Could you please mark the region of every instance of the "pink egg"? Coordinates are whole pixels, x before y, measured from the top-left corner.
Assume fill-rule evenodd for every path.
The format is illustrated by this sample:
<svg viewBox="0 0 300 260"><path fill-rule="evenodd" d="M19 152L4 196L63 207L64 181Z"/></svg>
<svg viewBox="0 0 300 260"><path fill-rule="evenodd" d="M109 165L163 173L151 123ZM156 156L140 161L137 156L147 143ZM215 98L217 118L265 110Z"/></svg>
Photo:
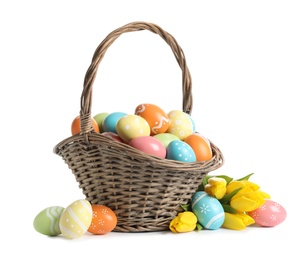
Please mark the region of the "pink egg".
<svg viewBox="0 0 300 260"><path fill-rule="evenodd" d="M119 135L113 132L104 132L102 133L101 134L114 140L120 142L124 143L124 141L118 136Z"/></svg>
<svg viewBox="0 0 300 260"><path fill-rule="evenodd" d="M136 137L130 140L129 145L145 153L159 157L164 158L166 157L166 149L162 142L152 136L138 136L140 137Z"/></svg>
<svg viewBox="0 0 300 260"><path fill-rule="evenodd" d="M253 211L248 213L255 221L255 223L261 226L266 227L273 227L281 223L285 220L287 215L286 211L283 206L276 202L271 200L266 200L264 204L260 207Z"/></svg>

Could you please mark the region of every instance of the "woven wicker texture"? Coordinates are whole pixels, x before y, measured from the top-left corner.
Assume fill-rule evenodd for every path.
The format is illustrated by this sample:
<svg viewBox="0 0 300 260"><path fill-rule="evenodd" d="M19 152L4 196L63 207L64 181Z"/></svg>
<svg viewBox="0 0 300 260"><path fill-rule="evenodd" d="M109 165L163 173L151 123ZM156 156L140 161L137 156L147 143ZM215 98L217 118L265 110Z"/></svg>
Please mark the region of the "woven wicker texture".
<svg viewBox="0 0 300 260"><path fill-rule="evenodd" d="M182 107L183 111L191 115L193 101L191 76L187 66L184 54L174 37L155 24L143 22L134 22L125 25L111 32L100 44L95 51L90 65L85 76L83 89L80 101L81 132L62 141L54 147L54 152L62 157L74 175L87 200L94 204L101 204L109 207L117 214L118 222L114 231L123 232L168 231L170 222L182 209L180 204L186 204L202 182L203 177L222 166L224 162L223 155L217 146L211 142L213 157L210 161L189 163L159 158L139 151L126 144L117 142L94 131L91 122L92 87L96 76L98 67L110 45L123 33L145 30L158 34L170 47L182 71L182 88L183 100Z"/></svg>

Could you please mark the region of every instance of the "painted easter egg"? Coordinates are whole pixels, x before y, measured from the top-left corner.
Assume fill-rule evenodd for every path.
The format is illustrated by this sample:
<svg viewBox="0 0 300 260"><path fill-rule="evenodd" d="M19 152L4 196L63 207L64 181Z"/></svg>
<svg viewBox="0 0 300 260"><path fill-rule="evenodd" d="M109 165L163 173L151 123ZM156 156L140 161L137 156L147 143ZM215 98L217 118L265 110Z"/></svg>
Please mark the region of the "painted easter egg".
<svg viewBox="0 0 300 260"><path fill-rule="evenodd" d="M88 230L88 232L98 235L103 235L110 232L116 227L117 223L117 217L113 210L110 208L104 205L97 204L93 204L92 207L93 215L91 224Z"/></svg>
<svg viewBox="0 0 300 260"><path fill-rule="evenodd" d="M166 132L169 126L169 119L166 113L159 106L152 104L141 104L137 106L135 110L135 114L140 116L144 118L148 123L150 127L150 134L153 135Z"/></svg>
<svg viewBox="0 0 300 260"><path fill-rule="evenodd" d="M130 140L128 144L133 147L145 153L156 156L161 158L165 158L166 156L166 149L162 143L157 139L152 136L138 136L140 137L136 137Z"/></svg>
<svg viewBox="0 0 300 260"><path fill-rule="evenodd" d="M211 158L212 160L213 155L210 143L207 138L206 138L198 133L193 133L185 138L184 141L185 142L191 146L194 151L196 155L196 160L201 162L210 160Z"/></svg>
<svg viewBox="0 0 300 260"><path fill-rule="evenodd" d="M88 229L91 223L92 219L92 207L89 201L88 201L84 199L80 199L75 201L67 207L66 208L62 213L60 218L59 225L62 235L67 238L72 239L79 238L83 236Z"/></svg>
<svg viewBox="0 0 300 260"><path fill-rule="evenodd" d="M196 161L196 157L194 152L192 148L186 143L184 141L178 140L174 140L170 142L166 149L166 158L169 159L185 162L194 162Z"/></svg>
<svg viewBox="0 0 300 260"><path fill-rule="evenodd" d="M176 135L180 140L184 140L187 136L193 133L193 124L188 114L182 111L178 110L171 110L167 115L170 120L170 123L167 132Z"/></svg>
<svg viewBox="0 0 300 260"><path fill-rule="evenodd" d="M127 114L123 112L115 112L111 113L104 118L102 122L102 132L112 132L117 133L116 128L117 123L119 119Z"/></svg>
<svg viewBox="0 0 300 260"><path fill-rule="evenodd" d="M149 136L150 134L150 128L148 122L143 118L137 115L134 115L131 114L121 117L117 123L116 128L117 133L123 141L127 143L132 139L141 136Z"/></svg>
<svg viewBox="0 0 300 260"><path fill-rule="evenodd" d="M192 123L192 127L193 131L191 132L195 133L197 129L196 130L196 125L194 120L192 116L188 114L187 114L190 119Z"/></svg>
<svg viewBox="0 0 300 260"><path fill-rule="evenodd" d="M287 213L284 207L278 203L272 200L268 199L267 199L264 204L255 210L250 212L248 212L248 215L254 219L255 223L261 226L266 227L273 227L278 225L284 221L286 219Z"/></svg>
<svg viewBox="0 0 300 260"><path fill-rule="evenodd" d="M159 134L153 135L153 137L157 139L161 142L162 142L165 147L166 149L167 147L171 141L178 140L180 139L176 136L172 134L168 133L161 133Z"/></svg>
<svg viewBox="0 0 300 260"><path fill-rule="evenodd" d="M100 134L102 135L112 139L113 140L123 143L124 141L118 136L119 135L113 132L104 132Z"/></svg>
<svg viewBox="0 0 300 260"><path fill-rule="evenodd" d="M221 227L225 219L225 215L224 210L219 200L203 191L197 191L199 192L195 192L191 199L191 207L198 220L198 221L202 227L208 229L213 230L217 229Z"/></svg>
<svg viewBox="0 0 300 260"><path fill-rule="evenodd" d="M65 208L60 206L51 206L53 207L48 207L43 210L38 214L36 216L33 222L33 225L36 231L42 234L50 236L56 236L62 233L61 232L59 225L59 220L61 215Z"/></svg>

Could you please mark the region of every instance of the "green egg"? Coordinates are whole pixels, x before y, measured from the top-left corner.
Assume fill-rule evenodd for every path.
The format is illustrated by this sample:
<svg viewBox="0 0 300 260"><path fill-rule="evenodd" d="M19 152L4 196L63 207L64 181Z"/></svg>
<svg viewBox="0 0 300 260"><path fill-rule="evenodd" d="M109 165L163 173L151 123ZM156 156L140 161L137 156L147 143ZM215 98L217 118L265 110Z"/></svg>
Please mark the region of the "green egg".
<svg viewBox="0 0 300 260"><path fill-rule="evenodd" d="M99 113L93 117L96 121L98 124L100 132L101 133L103 132L102 125L102 124L104 120L109 114L108 112L101 112L103 113Z"/></svg>
<svg viewBox="0 0 300 260"><path fill-rule="evenodd" d="M170 133L159 133L161 134L157 134L153 136L155 138L162 142L165 147L166 149L168 145L171 141L178 140L180 139L177 136Z"/></svg>
<svg viewBox="0 0 300 260"><path fill-rule="evenodd" d="M36 231L42 234L50 236L56 236L62 233L61 232L59 225L59 220L61 215L65 208L64 208L60 206L54 206L43 209L38 215L37 214L33 222L33 225Z"/></svg>

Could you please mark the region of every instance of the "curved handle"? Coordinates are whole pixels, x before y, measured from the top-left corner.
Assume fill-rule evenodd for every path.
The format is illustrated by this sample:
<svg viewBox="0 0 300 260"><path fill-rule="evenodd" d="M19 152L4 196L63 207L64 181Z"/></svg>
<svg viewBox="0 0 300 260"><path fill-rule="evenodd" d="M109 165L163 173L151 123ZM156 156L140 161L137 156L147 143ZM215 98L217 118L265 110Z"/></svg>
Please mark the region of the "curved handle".
<svg viewBox="0 0 300 260"><path fill-rule="evenodd" d="M184 52L178 44L174 37L160 27L154 24L145 22L132 22L121 27L111 32L100 44L95 51L93 56L92 61L86 73L84 80L84 84L83 91L81 97L81 109L80 113L81 121L81 132L86 133L92 130L91 122L91 118L90 114L91 112L92 96L92 86L96 76L98 67L105 54L107 50L114 41L122 34L127 32L131 32L143 30L148 30L156 34L160 35L171 48L178 63L182 71L182 86L183 100L182 107L184 112L191 114L193 102L192 95L192 82L190 73L186 63Z"/></svg>

